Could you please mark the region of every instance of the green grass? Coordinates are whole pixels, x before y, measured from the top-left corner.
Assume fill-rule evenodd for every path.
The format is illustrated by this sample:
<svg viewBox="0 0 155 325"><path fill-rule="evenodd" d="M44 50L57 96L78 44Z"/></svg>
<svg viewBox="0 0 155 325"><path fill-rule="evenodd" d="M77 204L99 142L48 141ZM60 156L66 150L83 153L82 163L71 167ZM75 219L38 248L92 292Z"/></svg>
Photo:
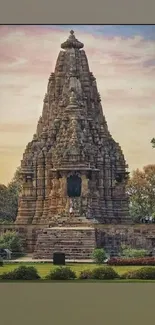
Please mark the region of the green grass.
<svg viewBox="0 0 155 325"><path fill-rule="evenodd" d="M30 266L34 266L37 270L42 279L43 278L50 272L51 269L57 268L51 263L31 263L25 262L23 263L9 264L5 264L5 262L3 267L0 267L0 274L5 273L3 272L8 272L13 270L21 265ZM92 269L98 266L94 264L68 264L66 265L70 267L76 272L77 276L78 276L81 271L87 269ZM120 275L127 272L128 271L136 270L142 267L143 266L114 266L113 269Z"/></svg>

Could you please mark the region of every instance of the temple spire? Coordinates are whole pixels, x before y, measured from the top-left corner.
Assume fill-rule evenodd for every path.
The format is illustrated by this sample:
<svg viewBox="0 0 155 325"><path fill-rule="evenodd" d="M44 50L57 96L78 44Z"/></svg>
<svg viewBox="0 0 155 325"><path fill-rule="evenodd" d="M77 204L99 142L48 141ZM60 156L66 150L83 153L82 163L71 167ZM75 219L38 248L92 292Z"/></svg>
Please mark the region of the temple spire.
<svg viewBox="0 0 155 325"><path fill-rule="evenodd" d="M80 49L84 47L84 44L80 42L75 38L74 31L72 30L71 29L70 34L68 38L65 42L61 44L61 48L66 50L67 49L73 48L78 49Z"/></svg>
<svg viewBox="0 0 155 325"><path fill-rule="evenodd" d="M22 224L59 225L65 224L68 228L70 222L75 226L77 218L72 220L68 217L70 204L70 189L68 181L70 175L74 176L78 175L81 183L81 193L79 197L74 197L74 189L72 193L76 209L74 209L74 217L80 217L85 215L88 222L94 217L99 223L127 223L129 219L128 216L128 200L125 189L126 175L126 165L124 157L120 147L113 139L109 132L106 120L103 114L101 103L98 92L97 84L94 77L90 72L87 57L84 50L80 50L84 45L76 39L73 29L71 30L68 39L60 46L66 50L61 50L56 63L55 72L50 75L47 87L47 93L44 99L42 115L38 122L36 135L26 148L21 164L23 182L16 223ZM76 189L78 185L73 177L73 182L70 187ZM84 222L79 219L77 224Z"/></svg>

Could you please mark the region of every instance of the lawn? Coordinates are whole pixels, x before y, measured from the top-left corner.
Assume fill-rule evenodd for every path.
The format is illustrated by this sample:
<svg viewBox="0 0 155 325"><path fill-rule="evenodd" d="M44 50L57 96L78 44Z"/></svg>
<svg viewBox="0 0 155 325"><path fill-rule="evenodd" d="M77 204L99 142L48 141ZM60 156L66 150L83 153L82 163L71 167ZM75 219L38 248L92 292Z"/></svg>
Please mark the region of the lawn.
<svg viewBox="0 0 155 325"><path fill-rule="evenodd" d="M0 267L0 274L2 274L4 272L8 272L12 270L13 270L21 265L30 266L34 266L38 271L39 275L43 278L48 274L50 270L56 267L57 266L52 265L52 263L30 263L26 262L24 263L8 264L4 264L4 266L2 267ZM74 263L76 264L67 264L67 266L71 267L76 273L78 276L80 272L81 271L85 269L92 269L98 266L94 264L78 264ZM113 269L120 275L127 272L128 271L136 270L142 267L143 266L114 266Z"/></svg>

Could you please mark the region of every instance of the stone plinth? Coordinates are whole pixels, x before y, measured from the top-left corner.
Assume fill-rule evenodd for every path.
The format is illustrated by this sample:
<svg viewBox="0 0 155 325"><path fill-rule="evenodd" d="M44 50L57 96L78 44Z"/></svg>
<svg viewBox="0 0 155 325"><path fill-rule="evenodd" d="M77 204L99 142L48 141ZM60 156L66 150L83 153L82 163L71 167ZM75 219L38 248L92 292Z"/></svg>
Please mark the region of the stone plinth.
<svg viewBox="0 0 155 325"><path fill-rule="evenodd" d="M91 234L89 244L90 251L94 247L103 247L106 251L110 253L117 254L122 244L128 245L133 248L150 250L155 247L155 224L145 225L110 225L106 224L104 225L94 225L93 231L91 226L84 225L82 228L85 230L90 230L86 232ZM63 234L63 238L70 238L68 232L69 230L69 234L76 235L78 239L81 234L77 233L80 227L81 231L82 230L79 223L79 227L69 227L65 227L65 232L63 233L64 227L56 227L50 228L46 225L29 225L25 226L21 225L9 225L0 225L0 235L8 231L16 231L19 235L22 240L26 253L33 254L37 255L38 248L41 242L41 247L44 247L45 250L49 249L49 258L52 258L51 254L52 250L51 246L48 243L50 236L54 236L52 238L57 235L59 240L62 245L61 239L62 232ZM85 244L85 237L88 244L88 239L87 235L83 231L83 239L81 236L83 243L83 249ZM72 238L72 242L76 243L73 236ZM66 241L63 247L66 248ZM52 230L55 235L51 235ZM78 247L76 244L74 248ZM72 232L74 228L75 232ZM94 240L94 235L95 237L95 243ZM43 232L47 232L47 234Z"/></svg>

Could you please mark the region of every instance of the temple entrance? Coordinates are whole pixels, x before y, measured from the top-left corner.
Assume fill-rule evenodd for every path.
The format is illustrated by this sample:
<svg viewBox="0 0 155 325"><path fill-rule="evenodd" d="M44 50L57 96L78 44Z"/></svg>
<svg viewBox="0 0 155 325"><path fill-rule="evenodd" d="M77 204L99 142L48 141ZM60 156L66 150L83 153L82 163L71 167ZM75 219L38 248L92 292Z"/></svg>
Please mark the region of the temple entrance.
<svg viewBox="0 0 155 325"><path fill-rule="evenodd" d="M67 195L70 197L79 197L81 194L81 178L77 175L72 175L67 178Z"/></svg>

